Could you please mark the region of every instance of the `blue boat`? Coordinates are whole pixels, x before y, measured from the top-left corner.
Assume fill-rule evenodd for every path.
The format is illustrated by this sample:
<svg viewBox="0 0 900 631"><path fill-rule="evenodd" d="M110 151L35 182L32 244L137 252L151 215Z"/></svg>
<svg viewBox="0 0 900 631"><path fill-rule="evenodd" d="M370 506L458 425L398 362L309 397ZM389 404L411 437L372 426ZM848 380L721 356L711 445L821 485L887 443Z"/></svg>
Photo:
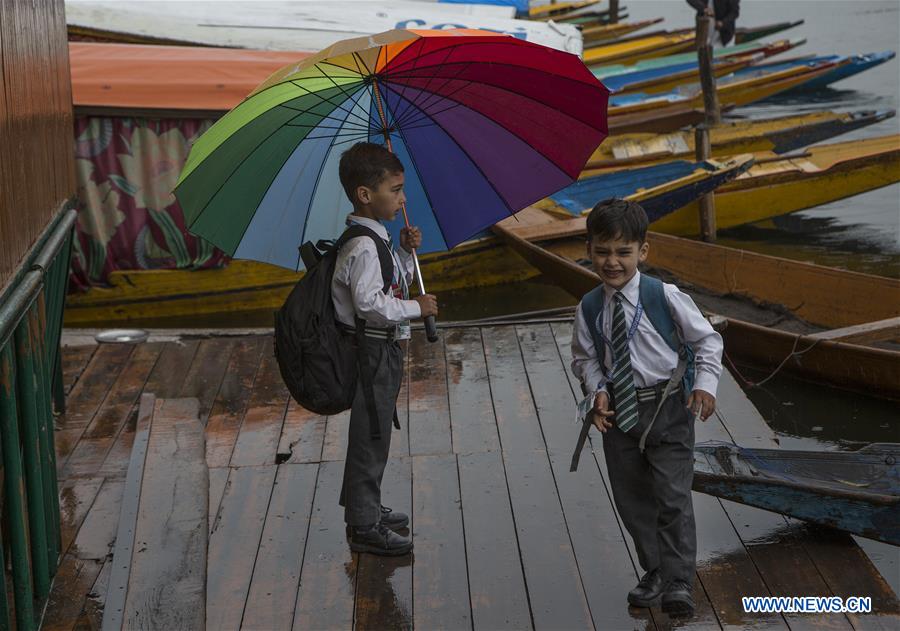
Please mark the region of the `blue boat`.
<svg viewBox="0 0 900 631"><path fill-rule="evenodd" d="M733 444L712 442L695 445L693 490L726 499L896 545L900 544L900 444L885 443L873 444L854 452L823 452L744 448Z"/></svg>
<svg viewBox="0 0 900 631"><path fill-rule="evenodd" d="M893 59L897 53L889 50L876 53L862 54L849 56L849 62L838 66L832 70L781 95L801 92L822 89L832 84L870 69ZM776 62L758 64L741 70L734 73L734 77L740 79L757 76L761 73L767 73L776 72L802 65L839 62L848 58L840 55L830 55L826 56L806 57Z"/></svg>
<svg viewBox="0 0 900 631"><path fill-rule="evenodd" d="M537 204L540 208L575 215L580 215L601 200L609 198L632 198L640 202L652 222L686 205L749 169L753 162L752 155L741 155L722 162L712 160L701 162L694 162L681 160L585 178L578 181Z"/></svg>

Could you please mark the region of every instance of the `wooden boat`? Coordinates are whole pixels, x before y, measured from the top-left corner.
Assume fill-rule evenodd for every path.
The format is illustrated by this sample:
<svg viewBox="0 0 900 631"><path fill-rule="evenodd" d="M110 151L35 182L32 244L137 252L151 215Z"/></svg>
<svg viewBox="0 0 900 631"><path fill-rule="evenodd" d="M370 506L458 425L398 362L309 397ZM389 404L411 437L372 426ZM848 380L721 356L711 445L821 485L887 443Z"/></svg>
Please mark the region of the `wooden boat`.
<svg viewBox="0 0 900 631"><path fill-rule="evenodd" d="M609 100L608 117L609 130L612 134L632 132L667 132L701 122L704 118L702 90L697 86L691 90L682 90L656 95L633 94L612 96ZM776 72L765 76L717 83L717 93L721 110L726 111L764 99L796 87L819 77L842 62L820 64L811 68L799 67Z"/></svg>
<svg viewBox="0 0 900 631"><path fill-rule="evenodd" d="M738 27L735 31L734 40L736 44L741 44L757 40L795 27L804 24L805 20L800 20L783 22L753 27Z"/></svg>
<svg viewBox="0 0 900 631"><path fill-rule="evenodd" d="M550 3L529 7L528 16L531 20L544 21L551 20L555 22L579 25L600 25L609 23L611 15L609 8L604 8L600 2L593 0L582 2L560 2ZM618 21L624 20L628 16L624 8L619 8Z"/></svg>
<svg viewBox="0 0 900 631"><path fill-rule="evenodd" d="M712 157L769 151L774 154L782 154L886 120L896 115L896 110L868 111L852 112L816 112L770 119L742 120L723 123L710 128ZM583 175L595 175L613 169L627 168L685 157L692 159L695 154L695 134L691 129L662 135L647 133L620 134L609 138L601 145L586 164Z"/></svg>
<svg viewBox="0 0 900 631"><path fill-rule="evenodd" d="M766 152L754 154L755 163L748 171L717 188L715 194L717 228L722 229L760 221L838 200L900 181L900 134L882 137L814 146L795 154L779 156ZM651 226L654 231L681 236L699 235L698 204L691 203L654 221ZM593 202L560 192L554 197L538 204L558 210L564 209L575 214L589 210L597 198ZM569 229L584 231L584 217L579 217Z"/></svg>
<svg viewBox="0 0 900 631"><path fill-rule="evenodd" d="M696 445L694 452L694 470L693 489L710 495L775 512L896 545L900 544L900 444L888 443L872 444L853 452L829 451L825 452L746 448L732 444L715 442Z"/></svg>
<svg viewBox="0 0 900 631"><path fill-rule="evenodd" d="M806 39L782 39L771 43L755 42L720 48L713 50L714 59L718 60L753 55L760 55L765 58L786 52L805 44ZM613 64L591 67L592 74L603 80L608 77L619 74L688 63L697 62L696 52L691 52L665 56L641 61L631 64Z"/></svg>
<svg viewBox="0 0 900 631"><path fill-rule="evenodd" d="M623 36L628 35L663 21L663 17L635 22L622 22L611 24L606 24L587 26L582 29L582 35L585 48L591 47L601 42L605 42L619 38Z"/></svg>
<svg viewBox="0 0 900 631"><path fill-rule="evenodd" d="M602 79L603 84L616 94L628 94L640 92L647 94L654 94L671 91L682 86L699 82L699 64L695 61L680 64L617 74ZM751 67L762 56L748 55L717 59L713 65L713 73L715 77L723 77Z"/></svg>
<svg viewBox="0 0 900 631"><path fill-rule="evenodd" d="M546 199L536 203L535 207L558 213L567 218L579 214L598 200L610 198L644 198L641 203L651 220L655 221L707 193L715 190L751 168L754 159L751 154L743 154L722 162L712 160L703 162L683 161L672 161L644 167L612 172L604 175L581 179ZM652 195L653 191L666 191L666 195Z"/></svg>
<svg viewBox="0 0 900 631"><path fill-rule="evenodd" d="M900 351L863 345L873 342L900 338L900 281L803 263L651 232L649 266L675 274L680 279L712 293L740 295L759 304L780 305L811 324L833 329L807 335L755 324L724 314L726 326L722 332L730 359L773 370L777 367L795 376L847 390L900 401ZM533 208L518 214L518 223L505 220L492 229L506 244L555 283L578 299L600 282L594 272L574 262L585 255L584 231L575 232L577 219L565 220ZM840 295L840 306L834 301Z"/></svg>
<svg viewBox="0 0 900 631"><path fill-rule="evenodd" d="M619 42L610 43L584 50L582 56L584 63L588 66L606 65L615 63L620 64L631 64L641 60L670 55L689 50L694 46L694 36L692 32L651 35Z"/></svg>
<svg viewBox="0 0 900 631"><path fill-rule="evenodd" d="M748 172L729 182L716 191L716 218L718 228L723 229L774 217L842 199L900 181L900 134L882 137L813 146L797 154L780 156L756 154L756 163ZM699 235L698 204L690 204L655 223L652 229L674 235L687 236Z"/></svg>
<svg viewBox="0 0 900 631"><path fill-rule="evenodd" d="M202 321L204 326L232 326L249 318L266 321L280 307L290 290L303 275L261 263L235 260L225 268L199 271L166 270L118 271L111 274L109 288L94 287L84 294L72 294L67 299L66 326L108 326L128 324L157 327L183 325L186 320ZM421 257L422 269L430 291L439 293L453 290L514 282L532 277L537 273L517 257L511 257L488 232L447 252L426 254ZM746 170L753 161L748 155L721 162L701 163L692 169L681 169L677 175L657 177L651 184L648 178L641 182L612 174L610 189L615 195L637 201L661 213L677 208L712 190Z"/></svg>
<svg viewBox="0 0 900 631"><path fill-rule="evenodd" d="M812 64L824 62L835 62L847 59L848 63L838 66L814 80L805 83L793 89L789 93L822 89L834 83L868 70L891 60L897 55L894 51L883 51L881 52L847 56L833 55L807 57L757 64L743 67L735 71L735 78L740 79L764 74L806 64Z"/></svg>

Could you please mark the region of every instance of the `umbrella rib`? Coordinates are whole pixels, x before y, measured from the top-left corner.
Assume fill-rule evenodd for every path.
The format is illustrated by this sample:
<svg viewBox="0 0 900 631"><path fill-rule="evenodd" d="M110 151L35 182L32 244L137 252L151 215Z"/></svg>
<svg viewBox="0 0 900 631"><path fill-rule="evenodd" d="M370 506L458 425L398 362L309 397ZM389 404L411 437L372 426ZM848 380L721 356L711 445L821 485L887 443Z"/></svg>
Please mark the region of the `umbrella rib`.
<svg viewBox="0 0 900 631"><path fill-rule="evenodd" d="M321 114L312 110L312 108L306 109L301 109L283 104L276 106L293 111L299 114L309 114L311 113L324 119L332 120L340 123L342 119L341 119L330 114ZM313 95L320 99L321 103L316 104L327 103L334 106L332 112L339 109L349 114L349 111L342 107L342 104L336 103L306 89L301 86L297 86L307 91L307 95ZM302 126L304 125L298 124L295 126Z"/></svg>
<svg viewBox="0 0 900 631"><path fill-rule="evenodd" d="M348 115L352 115L363 120L360 116L353 113L353 107L348 110L344 110L343 105L348 100L353 100L355 105L359 104L353 99L351 94L344 90L343 87L336 83L333 78L327 75L316 65L317 70L322 73L324 78L328 79L346 98L342 101L338 103L334 103L331 99L327 99L316 92L311 91L307 88L297 82L297 80L292 80L291 83L295 86L305 91L310 95L314 95L322 101L333 105L337 108L347 111Z"/></svg>
<svg viewBox="0 0 900 631"><path fill-rule="evenodd" d="M437 94L436 90L430 89L429 86L431 79L430 77L424 88L415 88L418 90L427 92L427 95L421 104L416 104L418 108L421 112L425 112L426 107L431 107L429 101L434 98L434 99L441 98L441 95ZM451 81L467 81L459 79L459 74L469 66L472 62L462 65L460 72L455 76L446 78L442 84L435 89L442 89L448 85ZM455 90L450 94L455 94L471 85L471 82L465 82L467 84Z"/></svg>
<svg viewBox="0 0 900 631"><path fill-rule="evenodd" d="M402 118L405 112L399 112L395 113L389 110L391 109L386 107L391 116L392 122L392 126L396 125L398 120ZM413 62L416 63L421 57L421 50L425 45L425 38L419 38L417 45L419 46L419 50L417 54L413 57ZM386 127L387 125L387 121L381 121ZM387 75L390 73L384 73Z"/></svg>
<svg viewBox="0 0 900 631"><path fill-rule="evenodd" d="M408 106L402 111L396 113L394 124L399 127L401 125L401 121L405 118L407 114L412 108L412 106ZM448 47L447 53L439 65L445 64L455 48L453 47ZM405 85L402 93L405 98ZM433 76L433 74L428 80L429 84ZM427 83L424 89L428 89L428 85ZM422 46L424 46L424 37L423 42Z"/></svg>
<svg viewBox="0 0 900 631"><path fill-rule="evenodd" d="M454 90L449 95L438 95L432 91L428 94L421 104L416 104L419 110L407 118L403 123L404 127L417 124L423 120L458 106L463 106L464 104L458 101L454 101L451 97L461 91L469 87L472 82L466 82L466 84ZM434 99L434 103L438 103L437 98L453 101L454 105L438 112L429 112L424 108L432 106L429 100Z"/></svg>
<svg viewBox="0 0 900 631"><path fill-rule="evenodd" d="M510 215L515 214L511 210L509 204L496 188L493 183L480 166L473 158L464 147L461 146L454 136L449 133L439 122L435 121L434 125L441 129L446 136L451 140L468 159L471 164L479 171L484 179L495 193L500 201L505 205ZM406 143L405 137L401 131L401 135ZM412 151L407 152L412 156Z"/></svg>

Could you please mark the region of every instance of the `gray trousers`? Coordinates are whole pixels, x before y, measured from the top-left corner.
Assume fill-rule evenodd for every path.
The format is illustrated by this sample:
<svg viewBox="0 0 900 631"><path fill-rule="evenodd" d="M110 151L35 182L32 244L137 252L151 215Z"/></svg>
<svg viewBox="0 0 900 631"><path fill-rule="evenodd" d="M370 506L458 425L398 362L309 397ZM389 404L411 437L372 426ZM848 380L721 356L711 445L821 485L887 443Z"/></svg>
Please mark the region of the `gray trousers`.
<svg viewBox="0 0 900 631"><path fill-rule="evenodd" d="M692 414L685 408L683 396L676 394L665 402L648 436L644 454L638 448L639 439L614 427L604 434L603 445L614 501L626 528L634 541L640 564L645 572L660 568L664 582L682 580L693 586L696 563L696 534L691 492L693 473L694 428ZM639 427L646 427L656 409L657 401L639 403Z"/></svg>
<svg viewBox="0 0 900 631"><path fill-rule="evenodd" d="M379 440L372 440L369 414L360 379L358 383L351 410L348 446L339 504L345 508L345 522L352 526L362 526L374 524L380 520L381 484L389 453L393 419L403 374L403 353L399 343L366 338L366 353L369 370L373 372L373 388L381 435Z"/></svg>

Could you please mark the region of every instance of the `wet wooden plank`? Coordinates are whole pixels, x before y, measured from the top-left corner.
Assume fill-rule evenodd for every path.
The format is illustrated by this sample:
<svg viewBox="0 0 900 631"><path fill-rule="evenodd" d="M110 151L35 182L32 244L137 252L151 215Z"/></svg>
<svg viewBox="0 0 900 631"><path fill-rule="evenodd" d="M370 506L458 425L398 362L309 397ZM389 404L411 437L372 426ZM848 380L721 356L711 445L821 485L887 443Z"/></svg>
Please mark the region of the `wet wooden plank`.
<svg viewBox="0 0 900 631"><path fill-rule="evenodd" d="M287 390L283 383L274 354L271 337L265 341L259 368L230 462L231 466L247 466L275 464L276 456L289 397Z"/></svg>
<svg viewBox="0 0 900 631"><path fill-rule="evenodd" d="M355 628L359 630L412 629L413 595L413 556L387 557L361 553L358 557L356 593ZM391 458L387 465L382 485L382 500L385 505L412 517L412 460L408 458ZM401 533L408 534L408 528Z"/></svg>
<svg viewBox="0 0 900 631"><path fill-rule="evenodd" d="M473 626L477 629L523 629L531 627L531 617L519 553L519 549L502 458L499 452L458 455L461 499L464 519L465 541L470 587Z"/></svg>
<svg viewBox="0 0 900 631"><path fill-rule="evenodd" d="M209 530L210 534L215 529L221 504L221 501L225 493L230 472L230 468L226 467L217 467L208 469L209 479Z"/></svg>
<svg viewBox="0 0 900 631"><path fill-rule="evenodd" d="M81 559L105 560L110 553L115 540L124 492L125 484L123 480L105 479L89 511L86 516L68 553Z"/></svg>
<svg viewBox="0 0 900 631"><path fill-rule="evenodd" d="M127 473L131 457L139 415L139 404L131 409L122 427L109 450L97 474L104 477L117 477L124 478Z"/></svg>
<svg viewBox="0 0 900 631"><path fill-rule="evenodd" d="M196 398L199 403L199 410L200 418L205 425L229 363L230 356L236 344L235 340L228 338L213 338L201 340L178 396L182 398Z"/></svg>
<svg viewBox="0 0 900 631"><path fill-rule="evenodd" d="M415 522L413 531L416 563L413 575L414 626L418 628L470 628L471 616L464 536L460 506L457 462L454 454L413 457L413 511Z"/></svg>
<svg viewBox="0 0 900 631"><path fill-rule="evenodd" d="M401 346L404 350L403 363L403 377L398 395L397 404L397 413L399 422L401 426L400 430L393 431L392 435L390 453L390 458L409 456L409 346L408 342L401 342Z"/></svg>
<svg viewBox="0 0 900 631"><path fill-rule="evenodd" d="M279 466L271 497L241 625L244 629L289 629L292 623L307 535L319 464L284 464Z"/></svg>
<svg viewBox="0 0 900 631"><path fill-rule="evenodd" d="M88 512L96 499L104 480L100 478L75 478L61 483L59 491L60 507L61 555L67 553L71 544L75 539Z"/></svg>
<svg viewBox="0 0 900 631"><path fill-rule="evenodd" d="M219 511L217 522L209 538L206 604L206 622L209 629L239 629L268 507L277 470L275 466L232 468Z"/></svg>
<svg viewBox="0 0 900 631"><path fill-rule="evenodd" d="M354 594L357 572L357 555L351 553L346 539L343 509L338 504L344 468L343 462L331 461L321 463L310 522L293 625L294 631L304 631L308 629L348 629L352 627L354 616Z"/></svg>
<svg viewBox="0 0 900 631"><path fill-rule="evenodd" d="M545 446L532 399L527 376L523 364L515 328L510 326L482 328L482 332L487 369L500 441L504 452L517 453L532 450L544 450Z"/></svg>
<svg viewBox="0 0 900 631"><path fill-rule="evenodd" d="M447 330L444 334L447 368L448 393L454 450L460 454L499 450L499 441L480 330L476 328Z"/></svg>
<svg viewBox="0 0 900 631"><path fill-rule="evenodd" d="M154 394L158 399L177 398L189 372L200 341L190 340L166 343L154 368L144 388L144 392Z"/></svg>
<svg viewBox="0 0 900 631"><path fill-rule="evenodd" d="M80 559L73 555L66 555L57 571L52 589L48 599L46 612L41 625L41 629L64 630L73 629L85 604L86 596L96 581L103 567L103 561L88 559Z"/></svg>
<svg viewBox="0 0 900 631"><path fill-rule="evenodd" d="M103 617L107 629L119 629L123 627L125 604L134 545L142 482L151 422L156 408L156 397L151 394L145 393L141 396L131 456L127 471L118 521L114 552L111 562L112 566L108 582Z"/></svg>
<svg viewBox="0 0 900 631"><path fill-rule="evenodd" d="M47 606L43 627L50 629L71 629L75 626L80 613L88 600L114 541L124 485L121 481L105 481L78 531L76 538L58 568Z"/></svg>
<svg viewBox="0 0 900 631"><path fill-rule="evenodd" d="M124 612L125 628L204 628L206 609L202 606L205 593L207 549L208 474L205 462L204 429L199 416L199 402L193 398L178 399L158 399L159 404L155 407L147 449L135 535L135 542Z"/></svg>
<svg viewBox="0 0 900 631"><path fill-rule="evenodd" d="M126 424L129 416L136 407L138 399L163 347L160 343L137 345L122 369L117 375L111 388L74 449L63 465L60 477L83 476L97 475L105 460L119 433Z"/></svg>
<svg viewBox="0 0 900 631"><path fill-rule="evenodd" d="M409 346L410 350L409 415L409 443L411 455L440 454L452 453L453 449L447 389L445 357L442 337L436 343L429 343L426 339L423 331L414 331Z"/></svg>
<svg viewBox="0 0 900 631"><path fill-rule="evenodd" d="M504 460L510 497L532 611L535 628L590 628L592 621L560 504L530 389L515 328L505 326L483 328L484 346Z"/></svg>
<svg viewBox="0 0 900 631"><path fill-rule="evenodd" d="M61 352L61 360L64 392L68 394L72 389L86 367L98 347L97 345L85 345L83 346L72 346L62 347Z"/></svg>
<svg viewBox="0 0 900 631"><path fill-rule="evenodd" d="M291 464L321 462L326 425L326 417L306 410L295 401L290 400L277 450L278 462L293 463Z"/></svg>
<svg viewBox="0 0 900 631"><path fill-rule="evenodd" d="M103 611L109 584L109 580L112 568L112 559L107 559L104 563L102 568L98 576L90 590L87 594L82 611L75 625L75 629L94 630L99 630L102 626Z"/></svg>
<svg viewBox="0 0 900 631"><path fill-rule="evenodd" d="M109 376L118 374L127 361L134 347L130 345L115 345L101 345L94 354L81 376L67 397L66 413L58 418L56 425L60 431L83 431L88 425L114 382Z"/></svg>
<svg viewBox="0 0 900 631"><path fill-rule="evenodd" d="M260 337L239 339L229 358L228 364L216 398L208 416L206 434L207 463L209 467L224 467L229 464L242 421L252 392L264 344L264 338Z"/></svg>
<svg viewBox="0 0 900 631"><path fill-rule="evenodd" d="M548 451L549 459L582 582L594 624L598 628L629 628L651 624L647 610L629 608L626 600L627 592L643 573L629 555L624 534L616 515L608 488L595 460L585 453L578 471L569 472L572 449L579 429L574 422L575 396L569 379L568 368L563 361L556 338L548 325L516 327L522 354ZM703 623L716 626L714 615L701 617Z"/></svg>
<svg viewBox="0 0 900 631"><path fill-rule="evenodd" d="M700 493L693 493L697 530L697 564L699 577L723 628L752 628L786 629L787 625L783 617L778 613L750 614L743 612L741 596L753 595L768 596L770 592L717 498Z"/></svg>
<svg viewBox="0 0 900 631"><path fill-rule="evenodd" d="M326 426L324 440L321 457L322 461L340 461L345 459L347 451L349 432L349 427L351 411L346 411L326 418Z"/></svg>

